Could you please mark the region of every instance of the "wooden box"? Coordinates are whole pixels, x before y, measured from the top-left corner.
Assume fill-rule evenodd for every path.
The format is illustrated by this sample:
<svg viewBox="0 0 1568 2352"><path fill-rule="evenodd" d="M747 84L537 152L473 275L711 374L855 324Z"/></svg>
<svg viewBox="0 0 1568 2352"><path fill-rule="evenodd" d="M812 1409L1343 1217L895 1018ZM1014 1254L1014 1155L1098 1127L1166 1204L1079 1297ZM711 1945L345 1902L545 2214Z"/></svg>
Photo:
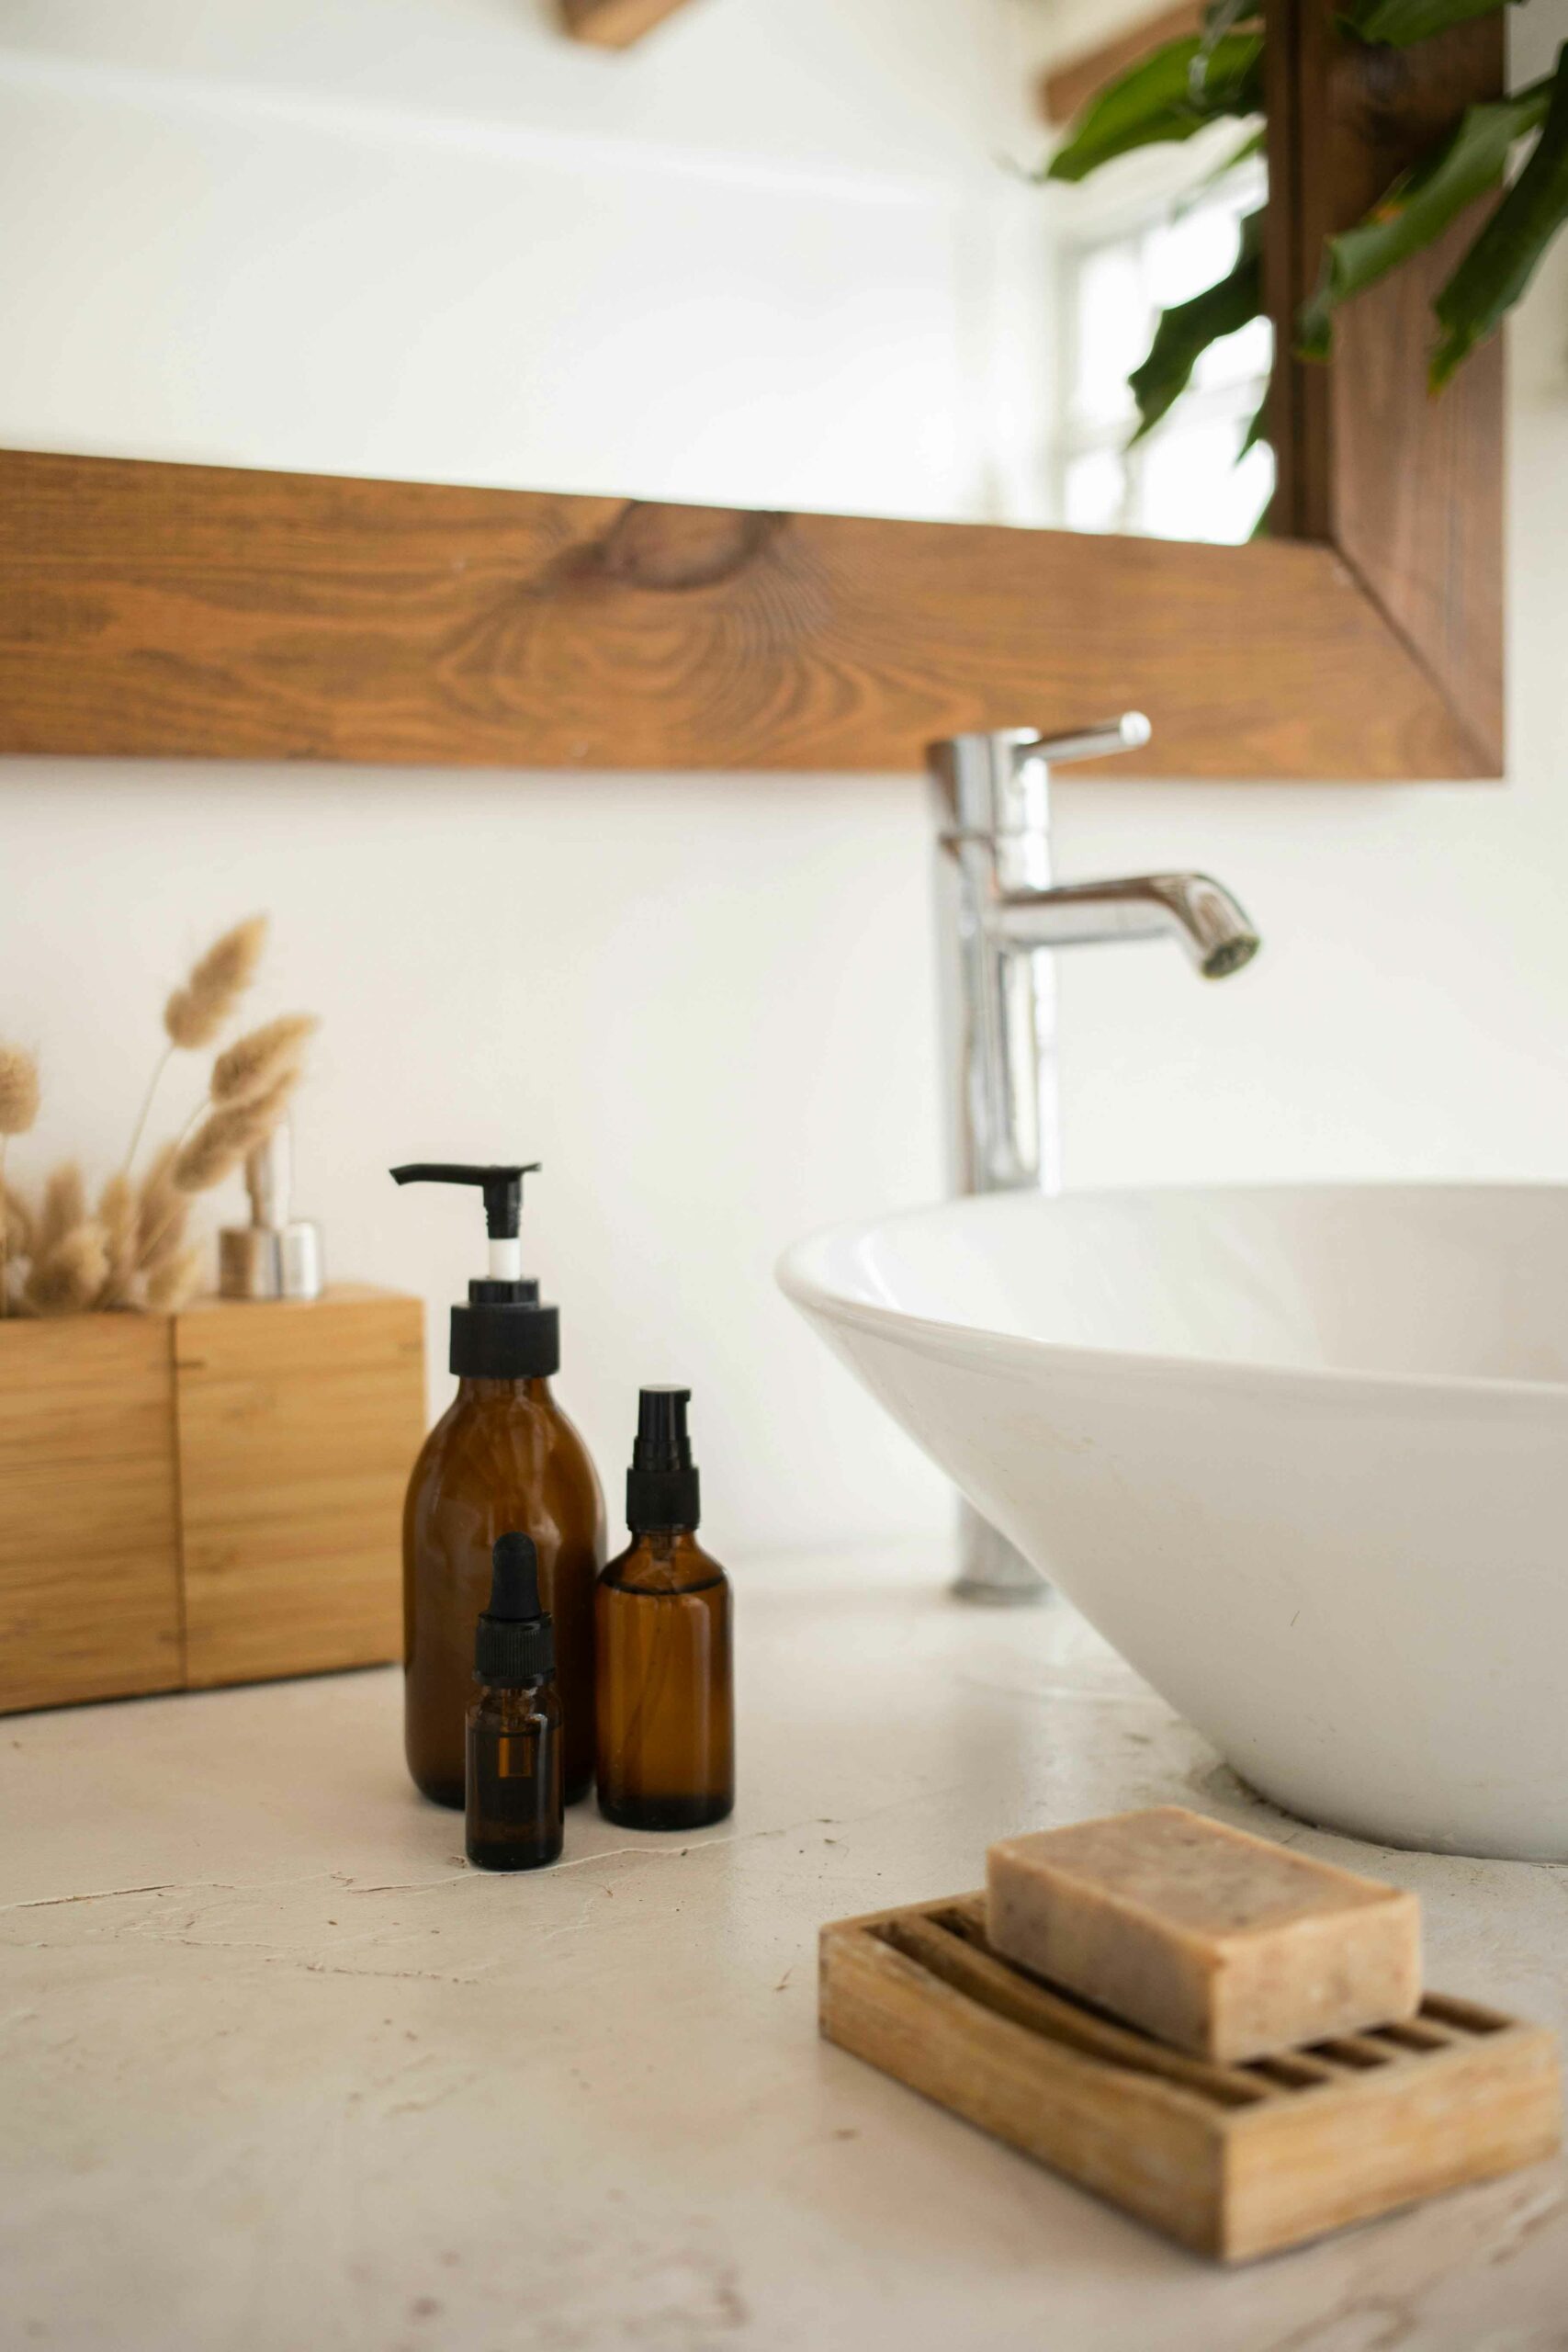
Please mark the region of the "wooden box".
<svg viewBox="0 0 1568 2352"><path fill-rule="evenodd" d="M425 1424L422 1305L412 1297L343 1284L311 1304L205 1301L173 1317L103 1315L0 1322L0 1712L286 1676L390 1660L400 1656L400 1520L403 1494Z"/></svg>
<svg viewBox="0 0 1568 2352"><path fill-rule="evenodd" d="M822 1929L819 2015L823 2036L1198 2252L1230 2262L1253 2259L1468 2182L1487 2179L1552 2154L1562 2139L1562 2091L1553 2034L1466 2000L1428 1993L1416 2018L1237 2064L1221 2064L1171 2049L998 1958L986 1941L984 1895L973 1894L839 1922Z"/></svg>

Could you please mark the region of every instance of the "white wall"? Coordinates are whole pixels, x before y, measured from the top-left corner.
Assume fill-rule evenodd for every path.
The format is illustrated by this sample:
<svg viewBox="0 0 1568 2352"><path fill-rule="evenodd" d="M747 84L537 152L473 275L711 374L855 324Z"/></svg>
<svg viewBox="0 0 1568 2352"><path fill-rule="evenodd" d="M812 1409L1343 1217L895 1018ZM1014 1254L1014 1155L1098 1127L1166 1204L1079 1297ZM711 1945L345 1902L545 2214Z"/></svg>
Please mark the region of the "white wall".
<svg viewBox="0 0 1568 2352"><path fill-rule="evenodd" d="M937 1486L775 1293L771 1262L786 1241L840 1215L931 1195L939 1182L924 831L912 783L803 778L555 777L28 760L0 769L0 1032L42 1047L47 1114L16 1167L39 1169L48 1149L122 1150L154 1051L161 995L209 931L254 907L273 909L276 927L257 1012L314 1007L326 1020L298 1123L299 1208L323 1221L331 1271L418 1288L430 1300L433 1394L446 1395L445 1306L484 1265L483 1223L473 1194L395 1189L384 1171L404 1158L540 1159L545 1172L528 1183L525 1261L563 1309L562 1399L582 1422L615 1498L641 1381L690 1380L714 1540L760 1547L908 1527L942 1502ZM178 1069L163 1096L172 1130L196 1098L203 1072Z"/></svg>
<svg viewBox="0 0 1568 2352"><path fill-rule="evenodd" d="M914 779L515 777L18 761L0 772L0 1031L42 1044L51 1082L50 1143L105 1153L128 1125L164 988L208 932L257 904L278 918L265 1009L313 1003L330 1022L301 1126L301 1180L339 1268L450 1297L473 1262L462 1204L396 1194L380 1171L413 1151L542 1157L532 1254L567 1312L566 1395L615 1484L638 1377L693 1377L716 1541L759 1545L908 1529L945 1508L939 1489L771 1292L775 1250L815 1222L928 1196L939 1182L925 808ZM453 257L545 153L596 202L611 142L626 173L688 190L696 157L741 266L765 257L773 170L856 179L838 215L864 228L867 181L970 180L996 147L975 0L795 0L786 40L772 0L705 0L629 59L575 51L513 0L141 1L1 0L0 441L626 490L590 472L573 407L593 389L563 329L604 322L625 203L594 245L594 280L563 317L528 204L485 250L487 272L515 257L528 300L464 303L430 242L398 301L357 308L378 264L371 213L393 183L400 231L419 232L427 180ZM1507 788L1062 787L1061 870L1198 862L1235 886L1268 933L1268 955L1241 979L1205 989L1160 949L1063 959L1070 1180L1314 1173L1568 1173L1567 762L1560 650L1568 585L1563 262L1535 290L1513 346L1513 774ZM1012 394L922 368L905 378L919 416L834 401L830 330L842 333L850 377L876 342L837 311L812 353L818 422L779 461L796 503L980 512L1016 455ZM905 245L910 337L956 356L972 348L970 298L949 266L924 278ZM290 218L281 257L267 222L271 165L309 149L339 212ZM642 489L744 496L683 477L682 406L655 399ZM621 413L658 394L611 314L605 378ZM1534 0L1515 34L1522 70L1538 70L1566 24L1563 0ZM497 317L537 375L513 412L494 399ZM253 331L257 302L286 307L299 288L309 327L281 355ZM480 119L526 144L440 142L439 124ZM849 24L861 66L838 81L822 45ZM761 435L744 415L724 461L754 465ZM369 116L385 167L355 195ZM677 291L700 324L708 298L689 276ZM316 431L337 435L338 460L301 453Z"/></svg>
<svg viewBox="0 0 1568 2352"><path fill-rule="evenodd" d="M1031 367L1003 282L1043 233L1037 206L994 168L1026 113L1006 0L706 1L620 58L568 42L544 0L0 0L0 442L18 446L785 505L958 514L997 511L1029 452ZM943 1490L797 1323L771 1282L778 1250L815 1224L935 1191L939 1161L925 822L914 779L527 777L17 761L0 774L0 1030L42 1046L50 1112L22 1169L72 1148L102 1160L129 1128L165 987L208 933L255 905L277 918L262 1009L314 1005L328 1020L298 1140L302 1203L323 1220L335 1269L417 1286L432 1304L433 1394L445 1395L445 1307L483 1257L472 1204L393 1191L384 1169L405 1156L540 1157L527 1256L565 1310L564 1398L582 1419L615 1496L640 1379L691 1378L715 1541L762 1546L910 1528L948 1509Z"/></svg>

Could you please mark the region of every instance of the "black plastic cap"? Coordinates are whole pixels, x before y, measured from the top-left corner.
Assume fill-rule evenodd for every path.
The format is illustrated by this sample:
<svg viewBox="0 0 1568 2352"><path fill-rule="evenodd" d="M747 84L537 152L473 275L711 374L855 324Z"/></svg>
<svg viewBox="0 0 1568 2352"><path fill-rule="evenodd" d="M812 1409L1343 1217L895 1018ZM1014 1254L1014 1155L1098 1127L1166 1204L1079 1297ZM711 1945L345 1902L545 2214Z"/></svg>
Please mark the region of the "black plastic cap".
<svg viewBox="0 0 1568 2352"><path fill-rule="evenodd" d="M511 1279L488 1276L469 1279L468 1287L468 1302L475 1306L538 1305L539 1283L532 1278Z"/></svg>
<svg viewBox="0 0 1568 2352"><path fill-rule="evenodd" d="M558 1370L560 1358L558 1309L538 1304L536 1283L504 1284L493 1282L470 1283L470 1305L452 1307L450 1322L449 1370L458 1377L512 1380L550 1376ZM506 1289L533 1294L510 1302L491 1303L489 1298L475 1300L475 1293Z"/></svg>
<svg viewBox="0 0 1568 2352"><path fill-rule="evenodd" d="M700 1522L700 1488L687 1427L687 1411L691 1392L683 1388L643 1388L639 1393L638 1426L626 1483L626 1513L628 1527L634 1533L674 1527L695 1528Z"/></svg>
<svg viewBox="0 0 1568 2352"><path fill-rule="evenodd" d="M536 1546L531 1538L518 1531L503 1534L492 1547L492 1587L488 1608L478 1619L475 1649L475 1680L491 1687L515 1688L540 1681L554 1671L555 1653L553 1623L540 1604Z"/></svg>

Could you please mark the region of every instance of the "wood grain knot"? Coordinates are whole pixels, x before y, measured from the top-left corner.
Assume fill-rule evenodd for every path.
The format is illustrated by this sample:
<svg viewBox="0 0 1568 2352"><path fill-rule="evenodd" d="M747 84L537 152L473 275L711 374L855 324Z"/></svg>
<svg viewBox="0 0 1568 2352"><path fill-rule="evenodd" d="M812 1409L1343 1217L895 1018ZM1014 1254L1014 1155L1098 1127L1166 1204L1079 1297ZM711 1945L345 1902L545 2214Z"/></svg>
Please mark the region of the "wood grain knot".
<svg viewBox="0 0 1568 2352"><path fill-rule="evenodd" d="M598 568L603 575L634 586L654 591L684 591L716 586L734 578L762 553L789 518L785 514L632 502L626 506L600 545Z"/></svg>

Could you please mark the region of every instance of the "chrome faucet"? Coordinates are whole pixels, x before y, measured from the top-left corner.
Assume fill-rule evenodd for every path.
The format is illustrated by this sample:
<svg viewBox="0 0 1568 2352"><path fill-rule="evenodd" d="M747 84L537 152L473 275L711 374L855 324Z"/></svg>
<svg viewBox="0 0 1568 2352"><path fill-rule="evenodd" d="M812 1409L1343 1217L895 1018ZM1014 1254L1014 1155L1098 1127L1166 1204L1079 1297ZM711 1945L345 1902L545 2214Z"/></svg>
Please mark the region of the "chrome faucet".
<svg viewBox="0 0 1568 2352"><path fill-rule="evenodd" d="M944 1047L953 1077L950 1173L959 1191L1058 1190L1061 1182L1055 1002L1052 950L1063 946L1160 937L1176 938L1205 978L1224 978L1250 961L1260 943L1241 908L1221 886L1202 875L1176 873L1066 885L1051 882L1049 774L1055 765L1140 747L1150 740L1149 721L1132 711L1115 720L1055 738L1022 729L957 736L931 744L926 756L938 796ZM976 1600L1031 1600L1043 1596L1045 1582L1011 1545L965 1505L959 1592Z"/></svg>

